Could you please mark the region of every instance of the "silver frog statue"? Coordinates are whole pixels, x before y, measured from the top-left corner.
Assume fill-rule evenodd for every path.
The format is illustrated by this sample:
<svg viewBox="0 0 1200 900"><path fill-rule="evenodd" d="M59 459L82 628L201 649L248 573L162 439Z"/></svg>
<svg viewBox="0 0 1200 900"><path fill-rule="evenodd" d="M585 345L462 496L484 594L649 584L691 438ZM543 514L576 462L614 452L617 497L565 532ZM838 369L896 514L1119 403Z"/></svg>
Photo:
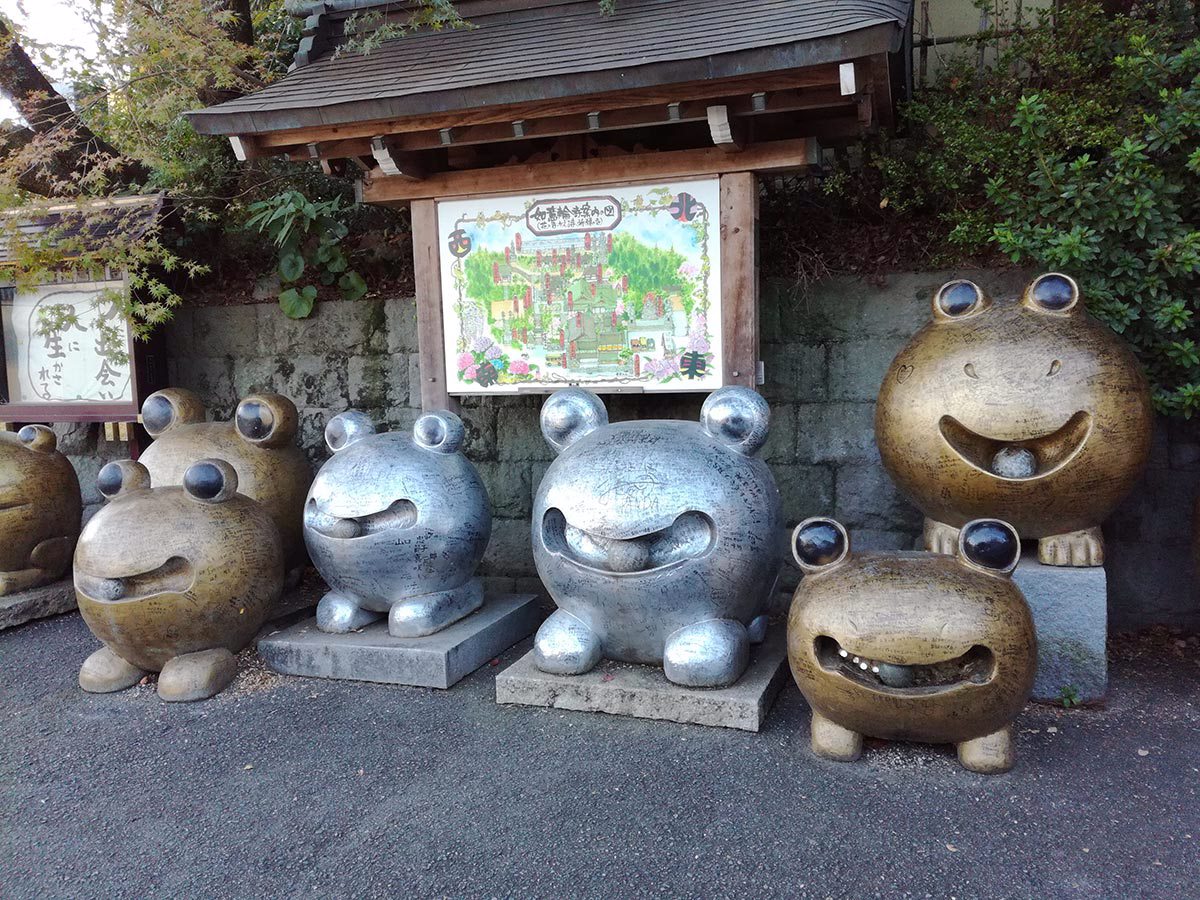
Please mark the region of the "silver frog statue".
<svg viewBox="0 0 1200 900"><path fill-rule="evenodd" d="M334 455L319 471L308 494L304 512L304 536L311 559L331 589L317 605L317 625L323 632L344 633L364 627L387 613L389 633L397 637L419 637L435 633L478 609L484 602L482 580L472 577L490 539L492 512L486 489L473 465L461 453L464 425L453 413L442 411L425 414L414 425L412 435L397 432L377 434L367 415L350 410L331 419L324 434Z"/></svg>
<svg viewBox="0 0 1200 900"><path fill-rule="evenodd" d="M559 674L587 673L603 657L634 663L662 665L667 679L684 686L709 687L735 683L748 665L750 643L762 640L766 627L765 608L781 568L779 491L766 464L753 457L768 437L769 407L759 395L747 388L727 387L707 397L699 421L636 421L608 424L606 408L594 393L574 388L557 391L542 407L541 425L544 436L559 454L542 479L534 504L532 539L537 570L559 608L540 627L534 643L535 663L543 671Z"/></svg>

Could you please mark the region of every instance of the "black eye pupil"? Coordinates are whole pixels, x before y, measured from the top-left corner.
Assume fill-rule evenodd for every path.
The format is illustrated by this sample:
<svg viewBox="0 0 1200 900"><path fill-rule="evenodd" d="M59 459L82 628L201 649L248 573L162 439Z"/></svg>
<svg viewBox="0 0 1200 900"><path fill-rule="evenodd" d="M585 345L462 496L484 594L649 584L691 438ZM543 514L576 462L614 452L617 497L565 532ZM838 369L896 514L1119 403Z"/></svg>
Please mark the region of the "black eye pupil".
<svg viewBox="0 0 1200 900"><path fill-rule="evenodd" d="M219 468L209 463L199 463L192 465L184 474L184 486L189 493L198 498L205 500L211 500L219 494L224 486L224 478Z"/></svg>
<svg viewBox="0 0 1200 900"><path fill-rule="evenodd" d="M796 538L796 551L800 559L812 566L821 566L835 561L842 555L845 545L845 539L840 529L828 522L815 522L801 529Z"/></svg>
<svg viewBox="0 0 1200 900"><path fill-rule="evenodd" d="M1017 539L1011 530L998 522L982 522L972 525L964 534L963 547L966 558L983 567L1001 570L1007 568L1013 561L1019 550Z"/></svg>
<svg viewBox="0 0 1200 900"><path fill-rule="evenodd" d="M1034 285L1033 296L1036 302L1043 307L1050 310L1062 310L1069 306L1074 298L1074 292L1071 284L1065 277L1057 275L1049 275L1042 278Z"/></svg>
<svg viewBox="0 0 1200 900"><path fill-rule="evenodd" d="M115 496L120 490L122 483L122 473L120 467L114 463L109 463L102 468L97 477L97 487L104 496L109 497Z"/></svg>
<svg viewBox="0 0 1200 900"><path fill-rule="evenodd" d="M976 303L979 297L978 289L973 284L966 282L957 282L942 289L938 299L939 306L947 315L956 316L968 312Z"/></svg>
<svg viewBox="0 0 1200 900"><path fill-rule="evenodd" d="M164 396L152 396L145 403L142 410L143 424L150 432L160 432L169 426L173 417L173 412L171 404Z"/></svg>
<svg viewBox="0 0 1200 900"><path fill-rule="evenodd" d="M255 440L265 438L271 433L274 423L274 418L272 412L265 404L255 401L245 401L238 408L236 416L238 430L246 437Z"/></svg>

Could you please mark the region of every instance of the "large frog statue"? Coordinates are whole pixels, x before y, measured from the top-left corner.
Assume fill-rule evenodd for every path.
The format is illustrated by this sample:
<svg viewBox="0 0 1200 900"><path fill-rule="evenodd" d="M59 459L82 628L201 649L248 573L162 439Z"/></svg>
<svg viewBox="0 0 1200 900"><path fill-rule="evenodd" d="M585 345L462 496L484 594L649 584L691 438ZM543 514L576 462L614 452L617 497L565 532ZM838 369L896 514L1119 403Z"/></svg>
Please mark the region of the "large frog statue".
<svg viewBox="0 0 1200 900"><path fill-rule="evenodd" d="M227 460L237 472L241 493L263 504L275 522L283 539L289 585L297 582L307 561L302 531L303 502L313 477L311 465L294 443L299 419L295 405L286 397L271 393L250 395L239 403L232 422L206 422L205 408L195 393L171 387L148 396L142 407L142 424L155 439L140 457L157 487L180 484L185 471L198 459L210 457Z"/></svg>
<svg viewBox="0 0 1200 900"><path fill-rule="evenodd" d="M53 431L43 425L27 425L16 434L0 431L0 596L19 592L51 582L63 576L68 569L80 529L82 506L80 488L75 471L68 460L56 450L57 440Z"/></svg>
<svg viewBox="0 0 1200 900"><path fill-rule="evenodd" d="M860 755L863 735L886 739L956 744L960 762L972 771L991 773L1009 770L1014 760L1011 724L1031 693L1036 666L1036 642L1031 613L1021 592L1009 577L1020 557L1020 540L1011 525L995 520L977 520L962 527L955 556L922 552L851 552L846 530L832 519L814 518L801 523L793 532L793 553L805 575L795 593L788 622L789 659L795 680L812 708L811 739L814 752L830 759L851 760Z"/></svg>
<svg viewBox="0 0 1200 900"><path fill-rule="evenodd" d="M451 412L434 412L419 417L410 435L398 432L377 434L368 417L352 410L332 418L326 428L326 441L333 454L314 480L304 510L304 533L311 558L331 589L317 605L317 628L339 634L358 629L387 614L389 633L398 637L421 637L438 631L481 607L484 597L481 579L472 577L490 539L492 511L487 492L474 466L460 453L465 431L461 420Z"/></svg>
<svg viewBox="0 0 1200 900"><path fill-rule="evenodd" d="M264 506L238 492L238 477L232 466L222 459L197 460L183 472L182 486L151 487L151 475L139 462L111 462L99 472L98 486L109 502L84 527L75 555L74 576L79 610L92 633L106 645L87 658L79 673L80 687L89 692L112 692L134 685L149 671L160 671L158 693L164 700L201 700L223 689L236 674L235 654L249 643L282 593L284 573L283 550L278 531Z"/></svg>
<svg viewBox="0 0 1200 900"><path fill-rule="evenodd" d="M769 411L765 400L749 389L729 386L707 397L699 421L635 421L609 424L605 407L596 395L581 389L562 389L548 399L541 412L542 433L559 454L542 479L533 507L532 539L537 570L559 608L540 627L534 642L535 664L544 671L560 674L586 673L603 657L627 662L662 665L667 679L692 688L732 684L748 666L750 641L761 640L766 626L765 608L779 572L780 496L766 464L753 457L767 438Z"/></svg>
<svg viewBox="0 0 1200 900"><path fill-rule="evenodd" d="M945 284L934 296L933 318L896 357L886 375L878 399L875 428L883 463L894 481L924 512L926 547L939 552L954 553L958 528L970 519L992 515L1012 523L1023 537L1039 539L1038 559L1050 565L1097 566L1104 562L1100 525L1132 487L1148 457L1152 435L1152 405L1147 383L1133 354L1113 332L1086 315L1074 280L1053 272L1035 279L1020 299L995 302L969 280Z"/></svg>

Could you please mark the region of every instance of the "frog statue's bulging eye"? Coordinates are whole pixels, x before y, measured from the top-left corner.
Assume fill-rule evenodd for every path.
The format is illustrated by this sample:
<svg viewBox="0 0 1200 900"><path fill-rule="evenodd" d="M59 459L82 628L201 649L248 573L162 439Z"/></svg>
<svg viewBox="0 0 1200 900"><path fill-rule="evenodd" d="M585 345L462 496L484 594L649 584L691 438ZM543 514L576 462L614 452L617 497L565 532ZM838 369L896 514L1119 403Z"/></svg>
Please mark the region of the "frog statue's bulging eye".
<svg viewBox="0 0 1200 900"><path fill-rule="evenodd" d="M849 539L845 528L832 518L814 517L801 522L793 531L792 540L793 555L798 565L806 572L811 573L842 561L849 552Z"/></svg>
<svg viewBox="0 0 1200 900"><path fill-rule="evenodd" d="M130 460L120 460L108 463L99 472L97 478L97 488L107 501L136 490L147 489L151 486L150 472L140 463Z"/></svg>
<svg viewBox="0 0 1200 900"><path fill-rule="evenodd" d="M205 409L198 396L184 389L169 388L152 393L143 403L141 411L141 421L147 432L153 437L157 438L176 426L199 423L205 421Z"/></svg>
<svg viewBox="0 0 1200 900"><path fill-rule="evenodd" d="M1036 311L1061 314L1070 312L1076 308L1080 298L1078 286L1073 279L1060 273L1048 273L1038 277L1027 288L1022 303Z"/></svg>
<svg viewBox="0 0 1200 900"><path fill-rule="evenodd" d="M1013 527L1007 523L997 519L978 519L964 525L959 534L959 552L961 557L976 567L999 573L1010 573L1019 562L1021 549L1019 537Z"/></svg>
<svg viewBox="0 0 1200 900"><path fill-rule="evenodd" d="M235 413L235 426L237 431L246 442L261 447L279 447L290 443L294 438L298 423L298 413L292 401L278 394L265 393L248 396L239 403Z"/></svg>
<svg viewBox="0 0 1200 900"><path fill-rule="evenodd" d="M238 487L238 478L236 472L231 465L223 460L215 459L202 459L189 466L183 477L183 486L186 493L193 499L202 503L220 503L235 495Z"/></svg>
<svg viewBox="0 0 1200 900"><path fill-rule="evenodd" d="M977 311L985 304L985 297L981 289L972 282L964 280L950 282L942 286L935 295L934 302L935 313L944 318L959 318Z"/></svg>

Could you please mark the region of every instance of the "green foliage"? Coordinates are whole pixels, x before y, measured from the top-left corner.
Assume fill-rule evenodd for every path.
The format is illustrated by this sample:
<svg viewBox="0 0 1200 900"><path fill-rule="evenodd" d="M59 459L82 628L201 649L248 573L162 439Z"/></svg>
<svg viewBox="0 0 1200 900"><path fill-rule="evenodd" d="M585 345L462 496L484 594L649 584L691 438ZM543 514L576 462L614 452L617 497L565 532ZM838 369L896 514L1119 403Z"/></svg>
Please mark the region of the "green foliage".
<svg viewBox="0 0 1200 900"><path fill-rule="evenodd" d="M493 277L493 265L503 261L503 253L479 248L466 257L465 266L467 281L467 295L484 306L488 313L490 321L492 302L510 299L511 293L509 286L496 283Z"/></svg>
<svg viewBox="0 0 1200 900"><path fill-rule="evenodd" d="M1080 704L1081 700L1078 690L1074 685L1066 685L1060 689L1060 701L1063 707L1068 709L1072 707Z"/></svg>
<svg viewBox="0 0 1200 900"><path fill-rule="evenodd" d="M869 148L867 169L875 176L880 206L889 208L898 221L929 215L941 230L943 261L999 251L1015 262L1044 270L1061 270L1077 278L1090 312L1127 338L1146 365L1160 411L1189 418L1200 406L1200 240L1200 43L1195 38L1195 21L1178 18L1171 3L1135 3L1127 13L1113 14L1091 0L1065 0L1029 24L1017 18L1013 33L1002 42L993 32L980 38L985 46L999 45L992 63L980 67L974 53L946 65L936 84L904 109L908 138ZM831 188L841 193L861 189L842 174Z"/></svg>
<svg viewBox="0 0 1200 900"><path fill-rule="evenodd" d="M289 318L304 318L311 314L319 289L311 280L328 287L336 284L344 300L357 300L367 292L366 283L359 273L349 268L348 254L342 243L350 231L344 221L345 211L340 198L312 202L300 191L290 190L248 206L250 216L244 227L267 233L279 253L277 265L282 287L278 303ZM309 273L310 283L302 285L298 282Z"/></svg>

